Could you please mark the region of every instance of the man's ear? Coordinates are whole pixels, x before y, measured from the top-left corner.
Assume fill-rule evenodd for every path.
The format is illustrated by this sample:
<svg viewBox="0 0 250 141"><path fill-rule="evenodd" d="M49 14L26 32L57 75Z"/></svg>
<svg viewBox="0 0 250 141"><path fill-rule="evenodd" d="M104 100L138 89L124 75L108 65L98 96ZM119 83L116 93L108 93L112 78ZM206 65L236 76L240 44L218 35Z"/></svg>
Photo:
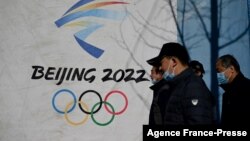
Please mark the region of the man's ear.
<svg viewBox="0 0 250 141"><path fill-rule="evenodd" d="M234 66L231 65L229 68L231 72L235 72L236 71L234 67Z"/></svg>
<svg viewBox="0 0 250 141"><path fill-rule="evenodd" d="M177 64L177 58L176 57L172 57L171 59L173 63L173 67L175 67Z"/></svg>

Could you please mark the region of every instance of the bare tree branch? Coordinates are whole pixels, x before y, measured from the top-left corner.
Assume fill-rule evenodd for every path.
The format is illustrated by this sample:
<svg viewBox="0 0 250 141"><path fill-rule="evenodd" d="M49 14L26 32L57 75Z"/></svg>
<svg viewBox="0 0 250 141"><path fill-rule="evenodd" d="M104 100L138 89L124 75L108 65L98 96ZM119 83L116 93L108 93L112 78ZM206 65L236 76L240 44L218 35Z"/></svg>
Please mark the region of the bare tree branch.
<svg viewBox="0 0 250 141"><path fill-rule="evenodd" d="M248 12L248 22L250 25L250 0L247 0L247 4ZM249 44L249 49L250 47L250 29L249 32L249 36L248 34L249 38L248 36Z"/></svg>
<svg viewBox="0 0 250 141"><path fill-rule="evenodd" d="M173 15L174 21L176 25L179 36L181 40L183 46L187 46L185 45L184 36L182 32L181 33L180 27L177 21L176 14L175 14L171 0L168 0L169 6L170 6L172 15Z"/></svg>
<svg viewBox="0 0 250 141"><path fill-rule="evenodd" d="M218 29L219 31L218 32L219 36L218 34L219 38L221 34L220 33L221 26L222 22L222 0L220 0L219 7L218 11L219 9L219 13L218 17L219 15L218 24Z"/></svg>
<svg viewBox="0 0 250 141"><path fill-rule="evenodd" d="M190 0L191 3L194 8L195 11L197 15L201 22L203 28L206 36L209 41L210 42L211 42L211 38L207 29L204 21L203 18L202 18L200 13L198 9L193 0Z"/></svg>
<svg viewBox="0 0 250 141"><path fill-rule="evenodd" d="M183 6L182 15L182 23L181 21L182 25L182 29L181 27L182 33L184 36L184 25L185 21L184 23L185 17L186 5L186 1L185 0L182 2L184 2Z"/></svg>
<svg viewBox="0 0 250 141"><path fill-rule="evenodd" d="M148 22L149 21L145 19L141 14L141 13L138 12L138 15L142 18L144 23L146 23L146 26L149 27L155 28L155 29L163 31L167 33L171 33L171 34L175 35L177 34L172 31L169 31L165 29L167 28L158 27L154 25L152 25L152 24Z"/></svg>
<svg viewBox="0 0 250 141"><path fill-rule="evenodd" d="M236 42L240 39L247 33L248 33L248 32L250 28L250 24L248 22L248 27L240 34L236 37L227 43L223 44L224 45L219 46L220 49L225 48L225 47L230 45Z"/></svg>
<svg viewBox="0 0 250 141"><path fill-rule="evenodd" d="M201 38L200 40L198 40L195 42L191 44L190 44L190 48L187 48L191 50L192 49L198 48L203 46L200 46L200 43L203 42L205 40L205 38ZM197 45L197 44L199 44ZM198 45L199 45L199 46Z"/></svg>

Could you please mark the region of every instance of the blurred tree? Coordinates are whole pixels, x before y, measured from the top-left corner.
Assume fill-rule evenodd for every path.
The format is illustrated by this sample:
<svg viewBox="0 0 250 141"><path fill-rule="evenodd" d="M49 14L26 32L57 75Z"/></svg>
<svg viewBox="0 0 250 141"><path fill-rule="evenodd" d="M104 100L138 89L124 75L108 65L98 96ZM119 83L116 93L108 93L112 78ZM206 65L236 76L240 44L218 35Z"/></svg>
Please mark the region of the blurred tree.
<svg viewBox="0 0 250 141"><path fill-rule="evenodd" d="M219 51L224 48L229 46L239 41L246 35L250 34L250 26L249 21L241 21L242 24L246 23L245 28L239 30L235 25L240 23L235 22L230 25L224 23L232 19L235 17L227 17L223 14L223 10L233 2L228 0L210 0L210 4L208 1L194 0L182 0L177 2L177 5L173 5L172 0L165 0L168 4L170 6L172 15L175 22L180 42L189 49L194 48L198 46L204 47L204 44L198 44L201 42L206 42L210 48L210 68L211 90L214 95L218 98L218 89L217 74L215 66L216 61L219 55ZM232 38L229 34L229 30L235 30ZM249 0L245 2L245 6L249 5ZM249 6L248 8L248 17L249 15ZM219 105L217 110L219 114ZM175 10L177 6L177 8L177 13ZM244 8L242 11L245 12ZM196 25L196 30L194 28Z"/></svg>

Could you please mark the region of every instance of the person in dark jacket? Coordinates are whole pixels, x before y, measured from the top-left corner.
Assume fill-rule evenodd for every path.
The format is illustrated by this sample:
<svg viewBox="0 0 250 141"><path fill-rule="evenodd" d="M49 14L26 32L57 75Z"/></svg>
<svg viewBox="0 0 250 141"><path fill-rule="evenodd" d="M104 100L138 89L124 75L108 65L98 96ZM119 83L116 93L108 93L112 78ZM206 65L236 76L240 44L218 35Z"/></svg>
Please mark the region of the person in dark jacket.
<svg viewBox="0 0 250 141"><path fill-rule="evenodd" d="M163 119L165 110L165 106L167 102L169 96L167 94L169 87L168 85L165 85L166 83L162 76L163 75L162 71L159 70L159 63L158 63L153 60L147 60L148 64L152 65L151 74L150 73L151 81L154 84L149 88L153 90L153 98L150 110L149 117L149 125L162 125L163 123Z"/></svg>
<svg viewBox="0 0 250 141"><path fill-rule="evenodd" d="M170 96L168 101L165 106L165 113L163 121L163 125L209 125L213 123L213 109L212 102L213 104L212 98L210 92L202 79L194 74L193 70L188 66L189 60L190 60L189 55L185 47L177 43L167 43L163 45L163 46L158 56L154 58L152 58L161 64L160 69L164 72L163 77L167 82L170 87L169 92Z"/></svg>
<svg viewBox="0 0 250 141"><path fill-rule="evenodd" d="M189 64L189 65L193 70L197 76L203 77L203 76L205 73L205 71L202 64L198 61L196 60L192 60Z"/></svg>
<svg viewBox="0 0 250 141"><path fill-rule="evenodd" d="M219 85L224 89L222 108L221 124L226 126L230 126L234 127L236 126L241 127L245 127L245 126L249 128L250 116L250 94L249 90L250 86L250 80L245 77L240 71L240 67L236 59L231 55L222 55L217 61L216 64L217 76Z"/></svg>

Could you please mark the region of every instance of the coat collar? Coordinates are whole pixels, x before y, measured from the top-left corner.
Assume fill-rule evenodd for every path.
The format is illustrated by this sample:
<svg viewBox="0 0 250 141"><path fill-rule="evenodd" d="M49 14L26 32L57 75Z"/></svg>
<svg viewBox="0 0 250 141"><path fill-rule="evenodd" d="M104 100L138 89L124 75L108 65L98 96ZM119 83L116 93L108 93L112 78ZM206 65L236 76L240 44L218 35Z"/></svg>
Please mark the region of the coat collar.
<svg viewBox="0 0 250 141"><path fill-rule="evenodd" d="M158 90L159 89L164 85L167 83L166 80L163 79L161 80L155 84L150 87L150 89L154 90Z"/></svg>
<svg viewBox="0 0 250 141"><path fill-rule="evenodd" d="M239 84L240 84L243 82L241 81L245 79L244 75L240 72L239 72L236 77L235 77L231 83L223 84L220 85L222 89L226 90L224 91L229 91L233 89L233 88Z"/></svg>
<svg viewBox="0 0 250 141"><path fill-rule="evenodd" d="M168 82L172 85L176 85L191 75L194 74L193 70L190 68L188 68L186 69L180 73L180 74L176 76L171 80Z"/></svg>

